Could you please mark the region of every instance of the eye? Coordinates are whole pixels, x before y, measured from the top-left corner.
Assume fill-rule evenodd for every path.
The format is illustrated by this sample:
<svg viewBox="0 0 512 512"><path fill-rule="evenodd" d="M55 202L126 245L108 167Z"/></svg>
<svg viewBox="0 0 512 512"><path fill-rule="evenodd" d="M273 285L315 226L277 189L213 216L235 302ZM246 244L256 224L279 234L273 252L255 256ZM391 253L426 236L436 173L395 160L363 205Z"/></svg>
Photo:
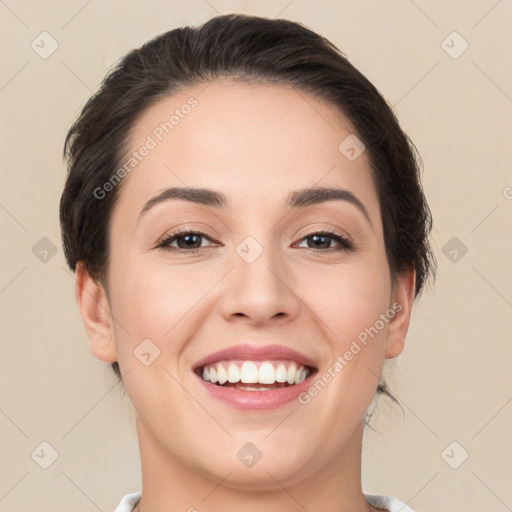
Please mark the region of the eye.
<svg viewBox="0 0 512 512"><path fill-rule="evenodd" d="M160 242L157 247L172 250L183 250L189 252L194 252L205 247L202 244L202 239L212 240L208 236L201 232L189 230L184 230L166 235ZM175 243L176 241L176 245L172 245Z"/></svg>
<svg viewBox="0 0 512 512"><path fill-rule="evenodd" d="M300 242L311 240L311 244L307 243L307 248L314 249L319 249L325 252L344 251L349 251L354 249L353 244L347 240L348 239L339 233L326 231L328 232L321 232L313 233L303 238ZM333 240L338 243L338 247L332 247L331 243Z"/></svg>
<svg viewBox="0 0 512 512"><path fill-rule="evenodd" d="M183 230L166 235L159 243L157 247L169 250L175 250L193 253L210 246L201 244L204 240L208 240L212 243L212 239L202 232L190 230ZM306 241L307 246L302 248L317 249L323 252L349 251L354 249L353 244L346 239L342 234L328 231L314 233L302 238L299 245ZM332 247L333 241L339 245Z"/></svg>

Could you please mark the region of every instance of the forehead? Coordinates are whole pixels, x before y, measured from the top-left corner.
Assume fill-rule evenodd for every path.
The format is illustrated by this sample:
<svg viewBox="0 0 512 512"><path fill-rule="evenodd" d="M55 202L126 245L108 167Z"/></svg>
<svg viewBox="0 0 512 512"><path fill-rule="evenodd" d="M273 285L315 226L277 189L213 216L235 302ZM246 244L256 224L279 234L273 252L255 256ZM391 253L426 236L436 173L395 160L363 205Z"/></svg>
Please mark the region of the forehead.
<svg viewBox="0 0 512 512"><path fill-rule="evenodd" d="M119 200L119 208L140 210L148 199L165 189L173 186L204 187L220 190L230 199L230 205L261 210L261 205L276 202L284 204L291 190L315 186L346 188L356 194L370 212L377 206L377 195L369 170L369 160L365 151L356 160L349 159L343 149L355 134L352 125L334 105L290 86L217 80L208 84L202 84L179 91L161 100L143 113L133 127L123 164L130 162Z"/></svg>

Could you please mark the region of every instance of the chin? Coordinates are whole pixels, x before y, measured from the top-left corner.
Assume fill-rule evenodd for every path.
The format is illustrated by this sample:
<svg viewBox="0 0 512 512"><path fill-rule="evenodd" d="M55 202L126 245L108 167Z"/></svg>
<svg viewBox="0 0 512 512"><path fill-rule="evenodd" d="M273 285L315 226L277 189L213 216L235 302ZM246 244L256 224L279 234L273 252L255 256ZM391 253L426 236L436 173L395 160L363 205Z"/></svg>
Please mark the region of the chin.
<svg viewBox="0 0 512 512"><path fill-rule="evenodd" d="M209 451L209 464L205 467L203 459L200 472L208 478L218 482L222 482L222 485L233 489L246 490L251 489L255 491L274 491L278 488L294 485L312 474L324 463L311 447L302 446L300 442L296 443L295 448L283 450L278 438L273 441L244 443L236 442L236 448L215 454ZM261 450L256 447L257 443Z"/></svg>

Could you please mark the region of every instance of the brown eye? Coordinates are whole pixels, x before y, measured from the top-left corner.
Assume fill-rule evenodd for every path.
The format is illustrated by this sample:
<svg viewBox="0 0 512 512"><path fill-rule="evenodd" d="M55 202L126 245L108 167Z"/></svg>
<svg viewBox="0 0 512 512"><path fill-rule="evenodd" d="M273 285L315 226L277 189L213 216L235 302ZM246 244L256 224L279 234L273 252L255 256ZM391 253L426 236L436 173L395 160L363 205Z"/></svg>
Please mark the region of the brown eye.
<svg viewBox="0 0 512 512"><path fill-rule="evenodd" d="M207 247L202 245L203 238L211 241L211 239L201 232L191 231L186 230L167 235L165 238L160 241L158 247L171 250L181 250L189 252L194 252L202 248ZM177 245L173 245L175 241Z"/></svg>
<svg viewBox="0 0 512 512"><path fill-rule="evenodd" d="M312 249L318 249L328 251L347 251L353 249L353 245L344 237L338 233L330 232L321 232L317 233L314 233L303 238L301 241L307 240L307 248ZM333 239L338 245L338 247L332 247L332 243Z"/></svg>
<svg viewBox="0 0 512 512"><path fill-rule="evenodd" d="M187 234L174 237L176 241L179 248L184 249L196 248L201 247L202 236L197 234Z"/></svg>

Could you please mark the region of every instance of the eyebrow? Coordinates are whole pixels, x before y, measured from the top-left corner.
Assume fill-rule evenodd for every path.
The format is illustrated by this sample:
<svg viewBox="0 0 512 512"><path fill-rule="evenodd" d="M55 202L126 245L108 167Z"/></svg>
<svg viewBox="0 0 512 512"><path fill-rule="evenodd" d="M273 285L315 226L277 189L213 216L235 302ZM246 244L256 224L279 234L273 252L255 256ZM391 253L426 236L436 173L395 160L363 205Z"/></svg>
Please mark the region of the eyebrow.
<svg viewBox="0 0 512 512"><path fill-rule="evenodd" d="M373 229L373 226L367 210L361 201L351 192L345 189L328 187L314 187L291 191L285 204L286 209L302 208L334 200L343 200L353 205L361 211ZM167 201L177 199L216 208L224 208L228 207L229 203L225 195L217 191L206 188L176 187L171 187L163 191L146 202L140 213L139 218L145 213L157 204Z"/></svg>

